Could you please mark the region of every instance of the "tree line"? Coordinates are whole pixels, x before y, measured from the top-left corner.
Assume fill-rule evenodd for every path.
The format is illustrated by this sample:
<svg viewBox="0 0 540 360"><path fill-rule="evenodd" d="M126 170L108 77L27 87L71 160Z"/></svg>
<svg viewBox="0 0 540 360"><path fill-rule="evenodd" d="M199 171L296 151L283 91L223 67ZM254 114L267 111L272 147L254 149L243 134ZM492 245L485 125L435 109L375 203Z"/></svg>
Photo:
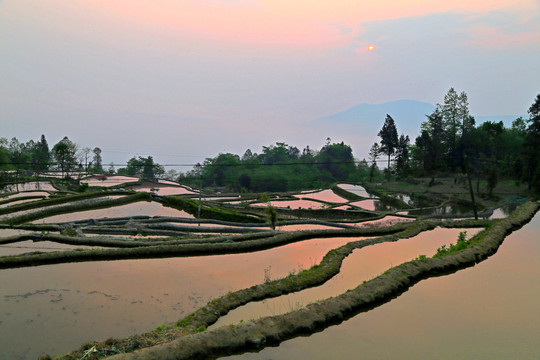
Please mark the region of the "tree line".
<svg viewBox="0 0 540 360"><path fill-rule="evenodd" d="M487 121L477 125L473 116L469 115L467 94L462 91L459 95L452 87L445 96L443 104L438 104L434 112L426 116L426 120L421 125L420 133L413 145L407 136L402 135L398 138L394 120L388 114L379 135L382 141L373 145L370 152L372 161L382 154L388 157L388 171L399 178L404 178L410 175L418 177L439 174L460 172L470 174L476 179L477 193L481 179L486 180L490 196L500 177L515 180L518 186L522 181L527 183L530 190L540 193L540 158L538 154L540 147L540 95L538 95L528 111L530 119L516 118L508 129L502 121L498 122ZM395 158L394 166L390 166L390 156Z"/></svg>
<svg viewBox="0 0 540 360"><path fill-rule="evenodd" d="M60 172L63 178L80 177L82 173L102 173L144 177L149 179L166 178L192 185L222 188L237 192L246 191L265 192L320 188L338 181L358 182L379 181L385 177L401 179L461 173L467 174L476 179L477 193L481 181L487 181L490 194L500 178L513 179L518 185L522 182L527 183L530 190L540 194L540 93L528 110L529 119L516 118L508 128L501 122L487 122L477 125L474 117L469 114L467 93L459 93L451 88L444 97L443 102L421 123L420 132L413 143L407 135L398 135L394 119L388 114L378 135L381 140L373 144L369 153L369 160L355 161L351 147L343 143L334 143L328 138L322 149L314 150L307 146L302 150L282 142L263 147L259 154L246 150L242 156L230 153L220 153L217 157L209 158L186 173L179 173L174 170L165 171L164 167L156 163L152 157L132 157L124 167L116 169L112 163L106 171L103 167L100 148L82 148L66 136L50 149L43 134L39 140L22 143L15 138L9 140L0 137L0 186L29 175L39 177L53 171ZM382 155L387 168L381 170L377 164Z"/></svg>
<svg viewBox="0 0 540 360"><path fill-rule="evenodd" d="M20 142L16 137L9 140L5 138L0 138L0 183L5 184L11 182L27 177L34 176L38 178L53 172L60 172L62 178L68 178L77 173L86 172L103 172L102 166L101 149L97 146L93 150L87 147L82 148L77 144L73 142L66 136L50 149L44 134L41 137L38 141L30 140L26 143Z"/></svg>
<svg viewBox="0 0 540 360"><path fill-rule="evenodd" d="M223 187L235 192L246 191L262 192L273 191L284 191L319 188L337 181L361 181L369 171L369 164L365 161L355 162L351 147L343 143L334 143L328 138L324 146L319 150L313 150L307 145L302 151L296 147L280 142L267 146L263 146L261 153L257 154L247 149L242 156L230 153L222 153L213 158L207 158L204 162L185 174L180 174L179 181L185 183L197 185L201 182L203 187Z"/></svg>
<svg viewBox="0 0 540 360"><path fill-rule="evenodd" d="M9 140L5 138L0 138L0 189L11 183L30 178L36 178L59 173L61 178L77 180L84 174L114 174L134 176L139 176L153 180L166 175L164 167L154 162L152 156L144 157L133 157L127 163L126 167L115 169L112 163L106 171L103 166L102 151L99 147L90 148L81 146L71 140L66 136L57 143L50 149L44 134L37 141L31 140L25 143L21 142L16 138ZM177 178L177 173L173 172L169 175Z"/></svg>
<svg viewBox="0 0 540 360"><path fill-rule="evenodd" d="M284 191L322 187L337 181L365 182L380 181L383 177L401 179L461 173L471 175L476 181L477 194L480 192L480 181L487 181L489 196L501 178L516 180L516 185L526 181L530 190L540 193L540 96L538 95L528 111L529 119L516 118L510 127L505 127L504 123L488 121L477 125L474 117L469 114L468 95L451 88L444 97L443 101L421 124L420 133L412 143L409 137L403 134L399 136L394 119L388 114L378 135L381 141L373 143L369 153L369 160L355 161L351 147L343 143L331 143L330 138L320 150L312 150L308 146L301 151L297 147L281 142L263 148L260 154L254 153L249 149L241 156L230 153L222 153L213 158L208 158L192 170L179 176L179 181L196 185L222 187L235 191ZM387 167L382 172L377 163L383 155Z"/></svg>

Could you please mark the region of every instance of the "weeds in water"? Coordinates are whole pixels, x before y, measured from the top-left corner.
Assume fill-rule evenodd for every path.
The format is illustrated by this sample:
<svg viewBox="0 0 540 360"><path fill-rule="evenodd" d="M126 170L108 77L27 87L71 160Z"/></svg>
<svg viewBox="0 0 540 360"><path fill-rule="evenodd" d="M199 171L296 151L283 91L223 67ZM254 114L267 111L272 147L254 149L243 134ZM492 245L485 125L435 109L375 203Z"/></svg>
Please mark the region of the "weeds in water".
<svg viewBox="0 0 540 360"><path fill-rule="evenodd" d="M156 332L160 332L167 329L168 326L165 324L161 324L163 325L160 325L153 330Z"/></svg>
<svg viewBox="0 0 540 360"><path fill-rule="evenodd" d="M266 267L268 268L264 268L264 283L268 283L271 282L271 266Z"/></svg>
<svg viewBox="0 0 540 360"><path fill-rule="evenodd" d="M466 239L467 232L465 231L459 233L458 239L456 244L450 244L448 248L446 245L443 245L437 249L437 253L432 257L436 258L446 256L451 254L465 249L469 246L469 242Z"/></svg>

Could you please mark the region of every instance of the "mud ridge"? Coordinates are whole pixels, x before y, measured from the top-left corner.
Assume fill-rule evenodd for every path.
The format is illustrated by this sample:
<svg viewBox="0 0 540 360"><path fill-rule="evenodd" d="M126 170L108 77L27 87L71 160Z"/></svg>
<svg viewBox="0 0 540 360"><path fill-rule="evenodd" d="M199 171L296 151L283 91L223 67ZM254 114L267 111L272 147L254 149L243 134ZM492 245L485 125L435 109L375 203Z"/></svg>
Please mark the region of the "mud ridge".
<svg viewBox="0 0 540 360"><path fill-rule="evenodd" d="M302 335L307 335L341 322L359 313L395 298L420 281L429 277L452 273L464 268L470 267L494 254L502 243L507 235L530 221L539 208L540 204L529 202L521 206L507 218L496 222L478 235L474 244L464 250L454 254L438 258L430 258L408 262L390 269L383 274L341 295L311 304L299 310L287 314L259 319L231 327L227 326L211 331L186 336L165 344L138 350L132 353L115 355L107 359L113 360L172 359L209 359L247 351L261 349L267 346L274 346L288 339ZM235 301L231 295L231 302Z"/></svg>

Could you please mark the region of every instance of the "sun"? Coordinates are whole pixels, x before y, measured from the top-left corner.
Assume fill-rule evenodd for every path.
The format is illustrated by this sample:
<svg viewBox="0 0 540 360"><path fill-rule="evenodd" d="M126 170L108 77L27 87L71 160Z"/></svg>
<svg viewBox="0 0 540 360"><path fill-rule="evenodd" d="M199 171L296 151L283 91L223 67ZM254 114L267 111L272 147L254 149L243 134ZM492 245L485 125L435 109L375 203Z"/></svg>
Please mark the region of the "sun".
<svg viewBox="0 0 540 360"><path fill-rule="evenodd" d="M375 46L373 45L369 45L368 48L369 51L373 51L375 48Z"/></svg>

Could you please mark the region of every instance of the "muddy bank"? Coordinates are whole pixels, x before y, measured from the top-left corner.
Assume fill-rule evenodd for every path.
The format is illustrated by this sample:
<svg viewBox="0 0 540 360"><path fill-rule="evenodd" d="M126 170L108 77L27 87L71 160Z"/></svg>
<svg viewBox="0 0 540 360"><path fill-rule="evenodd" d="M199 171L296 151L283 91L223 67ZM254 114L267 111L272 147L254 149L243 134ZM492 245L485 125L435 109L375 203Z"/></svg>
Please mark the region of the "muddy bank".
<svg viewBox="0 0 540 360"><path fill-rule="evenodd" d="M471 246L464 250L448 256L412 261L390 269L380 276L357 287L339 296L311 304L300 310L283 315L265 318L233 326L223 327L210 332L204 332L180 338L169 343L136 351L130 354L120 354L109 358L114 360L137 359L196 359L212 358L261 348L278 344L283 341L301 335L308 335L349 318L360 312L365 311L390 300L402 293L416 283L428 277L452 273L460 269L473 266L496 252L506 235L528 222L538 210L539 203L526 203L520 207L506 219L497 222L471 240ZM230 302L235 301L233 293Z"/></svg>
<svg viewBox="0 0 540 360"><path fill-rule="evenodd" d="M47 208L13 217L2 221L2 222L13 225L21 224L32 221L55 215L64 214L85 210L106 208L116 206L128 204L140 201L151 201L151 197L147 194L143 193L138 193L131 195L115 199L105 199L105 200L88 203L83 201L75 204L67 204L63 206ZM67 200L62 198L52 204L49 200L45 200L36 202L28 203L28 205L32 205L27 209L38 209L44 206L55 205L73 201L90 199L97 196L91 196L87 197L67 197ZM27 204L20 204L20 207L15 206L13 208L19 207L15 210L20 212L22 206ZM113 195L108 193L106 194L98 193L102 196L106 196Z"/></svg>
<svg viewBox="0 0 540 360"><path fill-rule="evenodd" d="M230 254L263 250L307 239L331 237L354 237L377 236L397 233L412 226L403 223L388 227L378 228L341 229L323 230L311 230L292 232L267 231L253 234L209 238L206 243L198 244L193 243L173 245L168 244L130 248L75 251L0 257L0 269L63 263L68 262L95 261L127 259L135 259L165 257L196 256ZM428 223L431 228L437 226L438 222Z"/></svg>
<svg viewBox="0 0 540 360"><path fill-rule="evenodd" d="M99 197L118 195L133 195L133 192L121 191L97 191L95 192L91 192L80 194L60 196L57 196L49 198L34 202L15 205L11 207L5 208L0 209L0 215L10 214L16 212L34 209L42 207L58 205L71 202Z"/></svg>

